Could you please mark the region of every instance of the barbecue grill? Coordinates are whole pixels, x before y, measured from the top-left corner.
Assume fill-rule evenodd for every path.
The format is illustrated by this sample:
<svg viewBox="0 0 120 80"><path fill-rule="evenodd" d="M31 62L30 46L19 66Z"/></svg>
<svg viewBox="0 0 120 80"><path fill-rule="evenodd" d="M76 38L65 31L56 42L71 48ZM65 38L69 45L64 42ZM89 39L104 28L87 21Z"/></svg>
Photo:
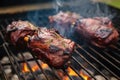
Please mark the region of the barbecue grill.
<svg viewBox="0 0 120 80"><path fill-rule="evenodd" d="M75 50L71 58L69 67L75 74L76 75L71 75L69 72L67 67L65 66L61 69L56 69L52 67L48 66L47 70L42 67L41 62L34 54L29 52L29 53L32 57L28 59L24 54L24 52L21 52L14 49L14 47L8 44L5 39L5 35L4 31L7 25L16 20L27 20L39 26L44 26L48 28L52 28L51 27L48 20L48 16L55 14L55 10L53 9L45 9L41 10L37 10L24 12L20 13L10 14L5 14L0 16L1 17L0 24L0 60L1 58L0 65L0 79L3 80L120 80L120 38L117 44L107 48L108 49L101 49L94 46L90 45L83 44L83 42L75 36L68 37L70 38L74 41L75 41L77 45ZM11 74L6 73L5 68L7 67L5 66L10 66L12 71L10 73L14 74L16 78L14 79L12 79ZM39 69L39 73L37 71L33 71L32 66L31 68L30 62L34 62L38 67ZM118 29L119 32L120 30L119 25L119 21L117 21L119 17L120 16L118 16L113 19L113 21ZM30 72L25 72L21 71L24 69L22 67L24 63L26 64L29 71ZM37 17L31 17L36 11L39 15L37 19L37 22L33 19ZM4 57L6 57L8 58L8 62L4 62L2 61ZM38 76L38 74L41 74L43 75L44 79ZM22 59L18 59L18 54L20 55ZM88 78L87 79L82 75L87 75ZM116 11L117 14L119 10L115 9L113 10ZM30 75L31 78L27 78L26 76ZM85 74L80 74L80 72L84 73ZM60 72L63 72L61 73L62 75L61 77ZM66 77L69 79L64 78L62 77ZM67 9L65 8L64 8L62 9ZM65 76L63 76L64 73ZM31 20L32 18L32 22Z"/></svg>

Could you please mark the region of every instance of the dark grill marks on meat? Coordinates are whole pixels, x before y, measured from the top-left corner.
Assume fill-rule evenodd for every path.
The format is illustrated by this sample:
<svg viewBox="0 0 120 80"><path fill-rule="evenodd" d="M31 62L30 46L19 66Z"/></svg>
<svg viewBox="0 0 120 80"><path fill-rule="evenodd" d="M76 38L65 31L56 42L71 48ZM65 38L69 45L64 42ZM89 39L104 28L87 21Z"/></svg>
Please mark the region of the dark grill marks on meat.
<svg viewBox="0 0 120 80"><path fill-rule="evenodd" d="M24 42L24 37L28 35L33 35L36 29L32 24L27 21L14 21L9 25L7 26L6 33L6 41L7 39L9 43L13 43L11 44L13 45L20 49L26 48L27 45L25 41Z"/></svg>
<svg viewBox="0 0 120 80"><path fill-rule="evenodd" d="M105 28L103 29L99 29L94 33L96 33L95 36L97 37L106 38L107 37L112 33L113 29L109 28Z"/></svg>
<svg viewBox="0 0 120 80"><path fill-rule="evenodd" d="M31 36L30 40L29 47L32 51L33 52L38 56L39 56L40 59L46 62L47 60L47 62L50 66L54 66L55 68L59 68L63 66L63 64L65 64L69 59L73 51L75 44L74 42L68 39L66 39L61 36L53 30L48 29L44 28L40 28L39 30L38 28L37 34L38 32L37 36L38 38L35 37L36 35Z"/></svg>
<svg viewBox="0 0 120 80"><path fill-rule="evenodd" d="M54 53L60 50L61 50L61 49L53 45L50 45L49 48L50 52Z"/></svg>
<svg viewBox="0 0 120 80"><path fill-rule="evenodd" d="M75 43L69 39L67 39L58 34L58 32L57 31L53 29L49 29L41 27L38 27L40 28L34 26L30 23L26 21L15 21L13 22L11 23L13 24L8 25L7 30L7 34L6 34L9 38L9 42L14 45L14 46L22 49L27 48L39 58L43 61L47 63L47 64L56 68L60 68L64 66L66 63L67 65L68 60L69 60L74 49ZM24 47L24 48L21 47L25 46Z"/></svg>

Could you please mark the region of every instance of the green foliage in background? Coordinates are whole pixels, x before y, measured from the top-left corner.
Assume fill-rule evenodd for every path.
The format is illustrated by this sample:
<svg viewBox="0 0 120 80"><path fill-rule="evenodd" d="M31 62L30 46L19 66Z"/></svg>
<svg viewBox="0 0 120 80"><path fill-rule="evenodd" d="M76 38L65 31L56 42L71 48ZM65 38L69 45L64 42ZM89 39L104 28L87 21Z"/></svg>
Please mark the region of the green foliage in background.
<svg viewBox="0 0 120 80"><path fill-rule="evenodd" d="M109 5L120 9L120 0L100 0L103 2Z"/></svg>

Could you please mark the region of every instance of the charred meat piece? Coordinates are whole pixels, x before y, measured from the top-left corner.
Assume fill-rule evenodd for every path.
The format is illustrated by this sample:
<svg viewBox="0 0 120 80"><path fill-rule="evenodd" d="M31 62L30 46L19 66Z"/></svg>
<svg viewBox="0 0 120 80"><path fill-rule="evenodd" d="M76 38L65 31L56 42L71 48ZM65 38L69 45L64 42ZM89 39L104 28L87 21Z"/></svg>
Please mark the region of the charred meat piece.
<svg viewBox="0 0 120 80"><path fill-rule="evenodd" d="M63 23L67 24L65 23L71 23L76 22L76 20L81 18L83 17L78 14L70 12L64 12L60 11L58 14L51 16L49 16L50 23L51 22L57 22L57 24L65 24Z"/></svg>
<svg viewBox="0 0 120 80"><path fill-rule="evenodd" d="M72 27L74 27L77 20L82 18L79 14L68 12L64 12L60 11L58 14L51 16L49 16L49 20L52 26L59 31L60 34L65 36L68 35L72 35L72 32L74 32L74 28Z"/></svg>
<svg viewBox="0 0 120 80"><path fill-rule="evenodd" d="M108 46L117 42L118 38L119 35L117 31L113 26L112 22L106 17L94 17L96 18L91 18L81 19L79 24L76 28L76 31L83 36L84 36L85 39L90 41L87 42L91 42L90 43L101 48L104 48Z"/></svg>
<svg viewBox="0 0 120 80"><path fill-rule="evenodd" d="M75 33L77 32L80 36L84 37L84 41L85 40L91 44L92 44L98 47L103 48L107 47L108 46L117 42L118 38L119 35L117 31L114 27L110 19L106 17L100 17L88 18L84 18L75 13L65 12L59 12L59 13L53 16L50 16L49 19L52 24L57 24L58 28L56 29L60 30L60 26L62 29L61 33L62 32L64 28L65 31L67 27L67 31L64 32L67 32L69 34L71 27L75 27L73 28L72 28Z"/></svg>
<svg viewBox="0 0 120 80"><path fill-rule="evenodd" d="M34 35L30 37L30 39L29 46L28 46L35 55L39 57L39 58L47 63L49 63L47 64L56 68L60 68L64 66L63 65L67 64L68 60L69 60L74 49L75 43L69 39L66 39L61 36L53 30L44 28L38 28L38 29Z"/></svg>
<svg viewBox="0 0 120 80"><path fill-rule="evenodd" d="M27 45L25 41L24 42L24 37L27 35L33 35L35 31L36 27L35 28L32 24L27 21L13 21L12 23L7 26L6 33L6 41L7 39L9 43L21 49L26 48L26 44Z"/></svg>
<svg viewBox="0 0 120 80"><path fill-rule="evenodd" d="M60 68L67 64L67 63L70 58L75 46L75 43L69 39L64 38L60 35L58 33L55 29L50 29L39 27L39 28L34 26L30 23L26 21L13 21L15 22L11 22L13 23L7 26L7 28L6 33L7 31L7 39L9 39L9 43L13 44L14 46L19 48L22 49L27 48L39 58L43 61L45 62L51 66L56 68Z"/></svg>

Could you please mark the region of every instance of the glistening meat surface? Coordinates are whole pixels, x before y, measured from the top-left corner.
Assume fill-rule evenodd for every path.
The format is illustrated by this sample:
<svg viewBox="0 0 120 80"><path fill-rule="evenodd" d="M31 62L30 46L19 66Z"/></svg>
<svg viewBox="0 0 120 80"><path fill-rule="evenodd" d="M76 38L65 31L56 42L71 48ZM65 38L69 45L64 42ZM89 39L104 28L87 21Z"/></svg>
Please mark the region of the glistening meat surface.
<svg viewBox="0 0 120 80"><path fill-rule="evenodd" d="M61 12L60 12L57 14L49 17L49 19L51 24L56 24L58 25L58 29L57 27L58 31L61 26L62 28L62 29L66 30L67 27L67 31L66 32L68 31L69 32L72 26L74 28L72 28L75 33L77 33L84 38L85 41L86 39L86 43L87 42L98 47L103 48L104 48L111 45L111 44L115 44L118 40L118 36L119 36L117 29L115 29L115 28L112 23L112 22L109 18L105 17L100 17L88 18L84 18L75 13ZM68 34L70 33L65 33Z"/></svg>
<svg viewBox="0 0 120 80"><path fill-rule="evenodd" d="M59 34L58 33L57 31L53 29L49 29L41 27L36 27L30 23L26 21L13 21L12 24L11 24L7 26L7 31L6 29L7 34L5 35L9 36L6 38L9 39L9 43L14 45L14 46L19 48L22 49L28 48L31 52L35 54L38 58L45 62L49 65L56 68L60 68L64 66L70 59L70 58L75 46L75 43L69 39L67 39L63 37Z"/></svg>
<svg viewBox="0 0 120 80"><path fill-rule="evenodd" d="M55 31L56 30L43 28L38 28L38 29L34 35L32 36L31 36L29 44L29 47L32 51L33 52L42 60L46 62L51 66L54 66L55 68L59 68L63 66L63 65L67 63L70 58L72 53L74 49L75 43L69 39L66 39L64 38Z"/></svg>
<svg viewBox="0 0 120 80"><path fill-rule="evenodd" d="M90 18L82 19L80 20L80 24L76 27L76 31L83 36L84 36L84 38L89 40L90 43L96 46L104 48L104 47L108 46L117 42L118 38L119 35L117 31L114 27L111 21L109 21L111 20L105 17L96 17L94 18Z"/></svg>
<svg viewBox="0 0 120 80"><path fill-rule="evenodd" d="M82 18L79 14L68 12L64 12L60 11L58 14L51 16L49 16L49 20L51 24L54 28L58 30L61 35L69 37L71 34L72 36L73 31L74 33L74 28L72 27L74 27L77 20Z"/></svg>
<svg viewBox="0 0 120 80"><path fill-rule="evenodd" d="M26 48L27 45L25 41L24 42L24 37L27 35L33 35L36 29L36 27L35 27L30 23L27 21L22 21L18 20L20 21L14 21L10 24L7 26L6 31L6 40L11 44L15 46L20 49Z"/></svg>

